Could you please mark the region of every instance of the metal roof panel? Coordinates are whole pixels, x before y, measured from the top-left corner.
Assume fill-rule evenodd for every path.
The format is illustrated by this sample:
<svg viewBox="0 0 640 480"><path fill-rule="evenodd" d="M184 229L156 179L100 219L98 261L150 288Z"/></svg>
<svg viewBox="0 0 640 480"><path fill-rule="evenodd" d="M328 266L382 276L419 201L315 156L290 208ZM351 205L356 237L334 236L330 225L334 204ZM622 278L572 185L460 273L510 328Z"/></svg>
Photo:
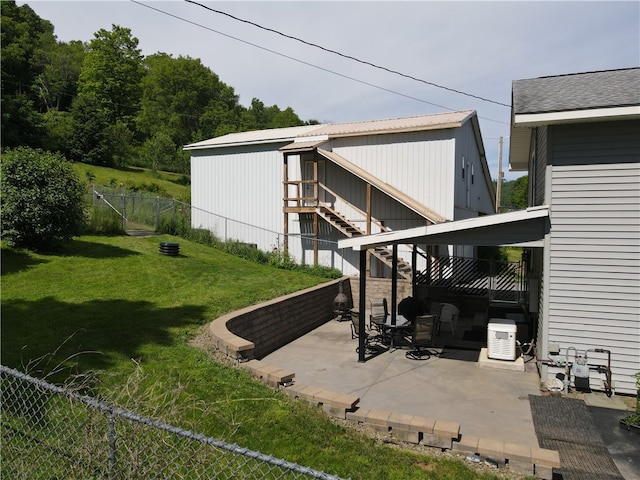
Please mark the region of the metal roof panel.
<svg viewBox="0 0 640 480"><path fill-rule="evenodd" d="M429 130L459 127L469 118L476 113L472 109L467 111L451 112L401 118L346 123L330 124L322 126L312 133L314 135L326 135L332 138L348 136L378 134Z"/></svg>

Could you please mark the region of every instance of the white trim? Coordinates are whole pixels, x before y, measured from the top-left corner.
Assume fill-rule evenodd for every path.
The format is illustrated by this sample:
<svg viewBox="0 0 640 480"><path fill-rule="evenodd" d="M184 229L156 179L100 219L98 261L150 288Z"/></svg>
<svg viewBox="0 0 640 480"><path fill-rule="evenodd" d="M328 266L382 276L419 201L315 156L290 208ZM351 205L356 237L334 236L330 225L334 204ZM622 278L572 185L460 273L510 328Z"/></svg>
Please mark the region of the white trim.
<svg viewBox="0 0 640 480"><path fill-rule="evenodd" d="M640 106L629 106L625 107L603 108L594 109L574 110L558 112L539 113L529 114L515 114L513 124L520 126L526 126L545 125L557 123L586 120L603 120L607 119L611 120L627 117L640 117Z"/></svg>
<svg viewBox="0 0 640 480"><path fill-rule="evenodd" d="M418 239L451 233L458 233L475 229L503 225L509 223L519 222L548 217L550 212L548 206L544 205L518 211L478 217L456 221L439 223L437 224L398 231L393 231L338 240L338 248L353 248L353 250L364 250L381 246L403 243L419 243ZM527 246L538 246L545 235L541 234L540 238L526 242ZM524 245L521 241L517 245ZM509 243L505 238L505 244Z"/></svg>
<svg viewBox="0 0 640 480"><path fill-rule="evenodd" d="M286 138L278 138L265 140L251 141L231 142L215 144L211 144L199 145L195 144L183 146L183 150L198 150L220 148L230 147L245 146L254 145L269 144L278 143L293 142L296 138Z"/></svg>

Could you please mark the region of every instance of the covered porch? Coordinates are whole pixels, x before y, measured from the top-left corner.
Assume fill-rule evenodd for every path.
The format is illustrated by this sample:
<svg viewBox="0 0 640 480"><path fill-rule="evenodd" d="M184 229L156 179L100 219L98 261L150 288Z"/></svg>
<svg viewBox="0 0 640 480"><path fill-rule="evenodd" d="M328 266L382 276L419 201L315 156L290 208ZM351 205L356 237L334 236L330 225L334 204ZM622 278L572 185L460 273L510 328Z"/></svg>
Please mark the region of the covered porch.
<svg viewBox="0 0 640 480"><path fill-rule="evenodd" d="M397 258L397 249L399 244L413 244L416 251L418 245L443 245L503 246L507 245L531 248L540 248L544 246L544 239L549 230L549 211L547 205L524 210L426 226L400 231L383 232L378 234L345 239L339 241L339 248L352 248L359 252L361 273L366 271L367 250L382 247L391 247L394 253L391 258ZM499 302L489 303L483 313L483 308L462 317L471 322L466 326L481 332L476 339L466 339L470 341L480 341L486 337L486 330L482 333L487 321L492 317L492 308L499 314L502 307L517 310L506 312L512 315L519 315L523 303L503 305ZM367 292L367 275L359 275L358 304L353 307L359 312L359 326L362 331L367 328L371 297ZM395 261L392 268L389 310L394 324L399 301L398 294L398 284L397 265ZM420 288L415 276L412 282L412 296L426 306L439 299L432 298L432 292ZM533 292L533 298L523 313L536 312L538 299L537 292ZM358 362L366 361L364 340L361 336L358 352ZM536 331L528 331L526 337L533 336ZM456 340L465 341L463 333L462 338ZM440 334L446 333L440 328Z"/></svg>

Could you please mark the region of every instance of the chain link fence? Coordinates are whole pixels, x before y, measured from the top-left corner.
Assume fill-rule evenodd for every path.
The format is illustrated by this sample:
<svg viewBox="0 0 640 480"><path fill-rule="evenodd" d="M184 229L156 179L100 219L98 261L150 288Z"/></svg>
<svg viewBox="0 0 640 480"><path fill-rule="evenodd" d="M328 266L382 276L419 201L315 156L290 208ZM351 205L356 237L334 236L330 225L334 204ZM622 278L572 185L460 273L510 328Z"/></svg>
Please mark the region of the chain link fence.
<svg viewBox="0 0 640 480"><path fill-rule="evenodd" d="M174 199L148 195L144 193L103 186L92 186L92 207L116 216L122 230L149 229L155 231L183 230L187 228L206 229L216 236L222 242L236 240L248 245L268 251L279 250L287 236L292 239L301 238L307 249L313 249L313 233L308 232L291 234L287 234L254 225L204 210ZM321 249L329 249L337 245L337 241L319 237L317 241Z"/></svg>
<svg viewBox="0 0 640 480"><path fill-rule="evenodd" d="M140 479L316 479L340 479L334 476L182 429L111 406L97 400L31 377L11 368L0 366L1 411L0 428L2 445L1 478L22 479L97 479L119 480Z"/></svg>

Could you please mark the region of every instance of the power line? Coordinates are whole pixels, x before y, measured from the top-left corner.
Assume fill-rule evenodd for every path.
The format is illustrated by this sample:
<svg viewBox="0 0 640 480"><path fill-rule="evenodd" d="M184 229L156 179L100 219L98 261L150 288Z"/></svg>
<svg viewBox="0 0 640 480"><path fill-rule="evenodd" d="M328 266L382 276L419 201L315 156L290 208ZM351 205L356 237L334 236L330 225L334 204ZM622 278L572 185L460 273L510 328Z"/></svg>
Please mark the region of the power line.
<svg viewBox="0 0 640 480"><path fill-rule="evenodd" d="M282 53L231 35L193 21L140 2L136 0L130 0L131 2L165 15L187 23L248 45L288 59L328 73L366 85L371 87L397 95L413 100L433 106L447 110L456 111L454 109L390 89L346 75L324 67L319 66L303 60ZM506 122L492 119L484 117L479 117L485 120L506 125L510 125Z"/></svg>
<svg viewBox="0 0 640 480"><path fill-rule="evenodd" d="M184 0L188 2L206 9L212 12L226 16L235 20L241 22L254 26L261 29L304 44L339 56L360 63L397 75L428 85L455 93L471 97L483 101L510 108L511 106L500 102L448 87L441 85L422 79L382 66L330 49L314 43L309 42L303 39L283 33L277 30L263 26L254 22L237 17L228 13L215 9L199 3L193 0Z"/></svg>

